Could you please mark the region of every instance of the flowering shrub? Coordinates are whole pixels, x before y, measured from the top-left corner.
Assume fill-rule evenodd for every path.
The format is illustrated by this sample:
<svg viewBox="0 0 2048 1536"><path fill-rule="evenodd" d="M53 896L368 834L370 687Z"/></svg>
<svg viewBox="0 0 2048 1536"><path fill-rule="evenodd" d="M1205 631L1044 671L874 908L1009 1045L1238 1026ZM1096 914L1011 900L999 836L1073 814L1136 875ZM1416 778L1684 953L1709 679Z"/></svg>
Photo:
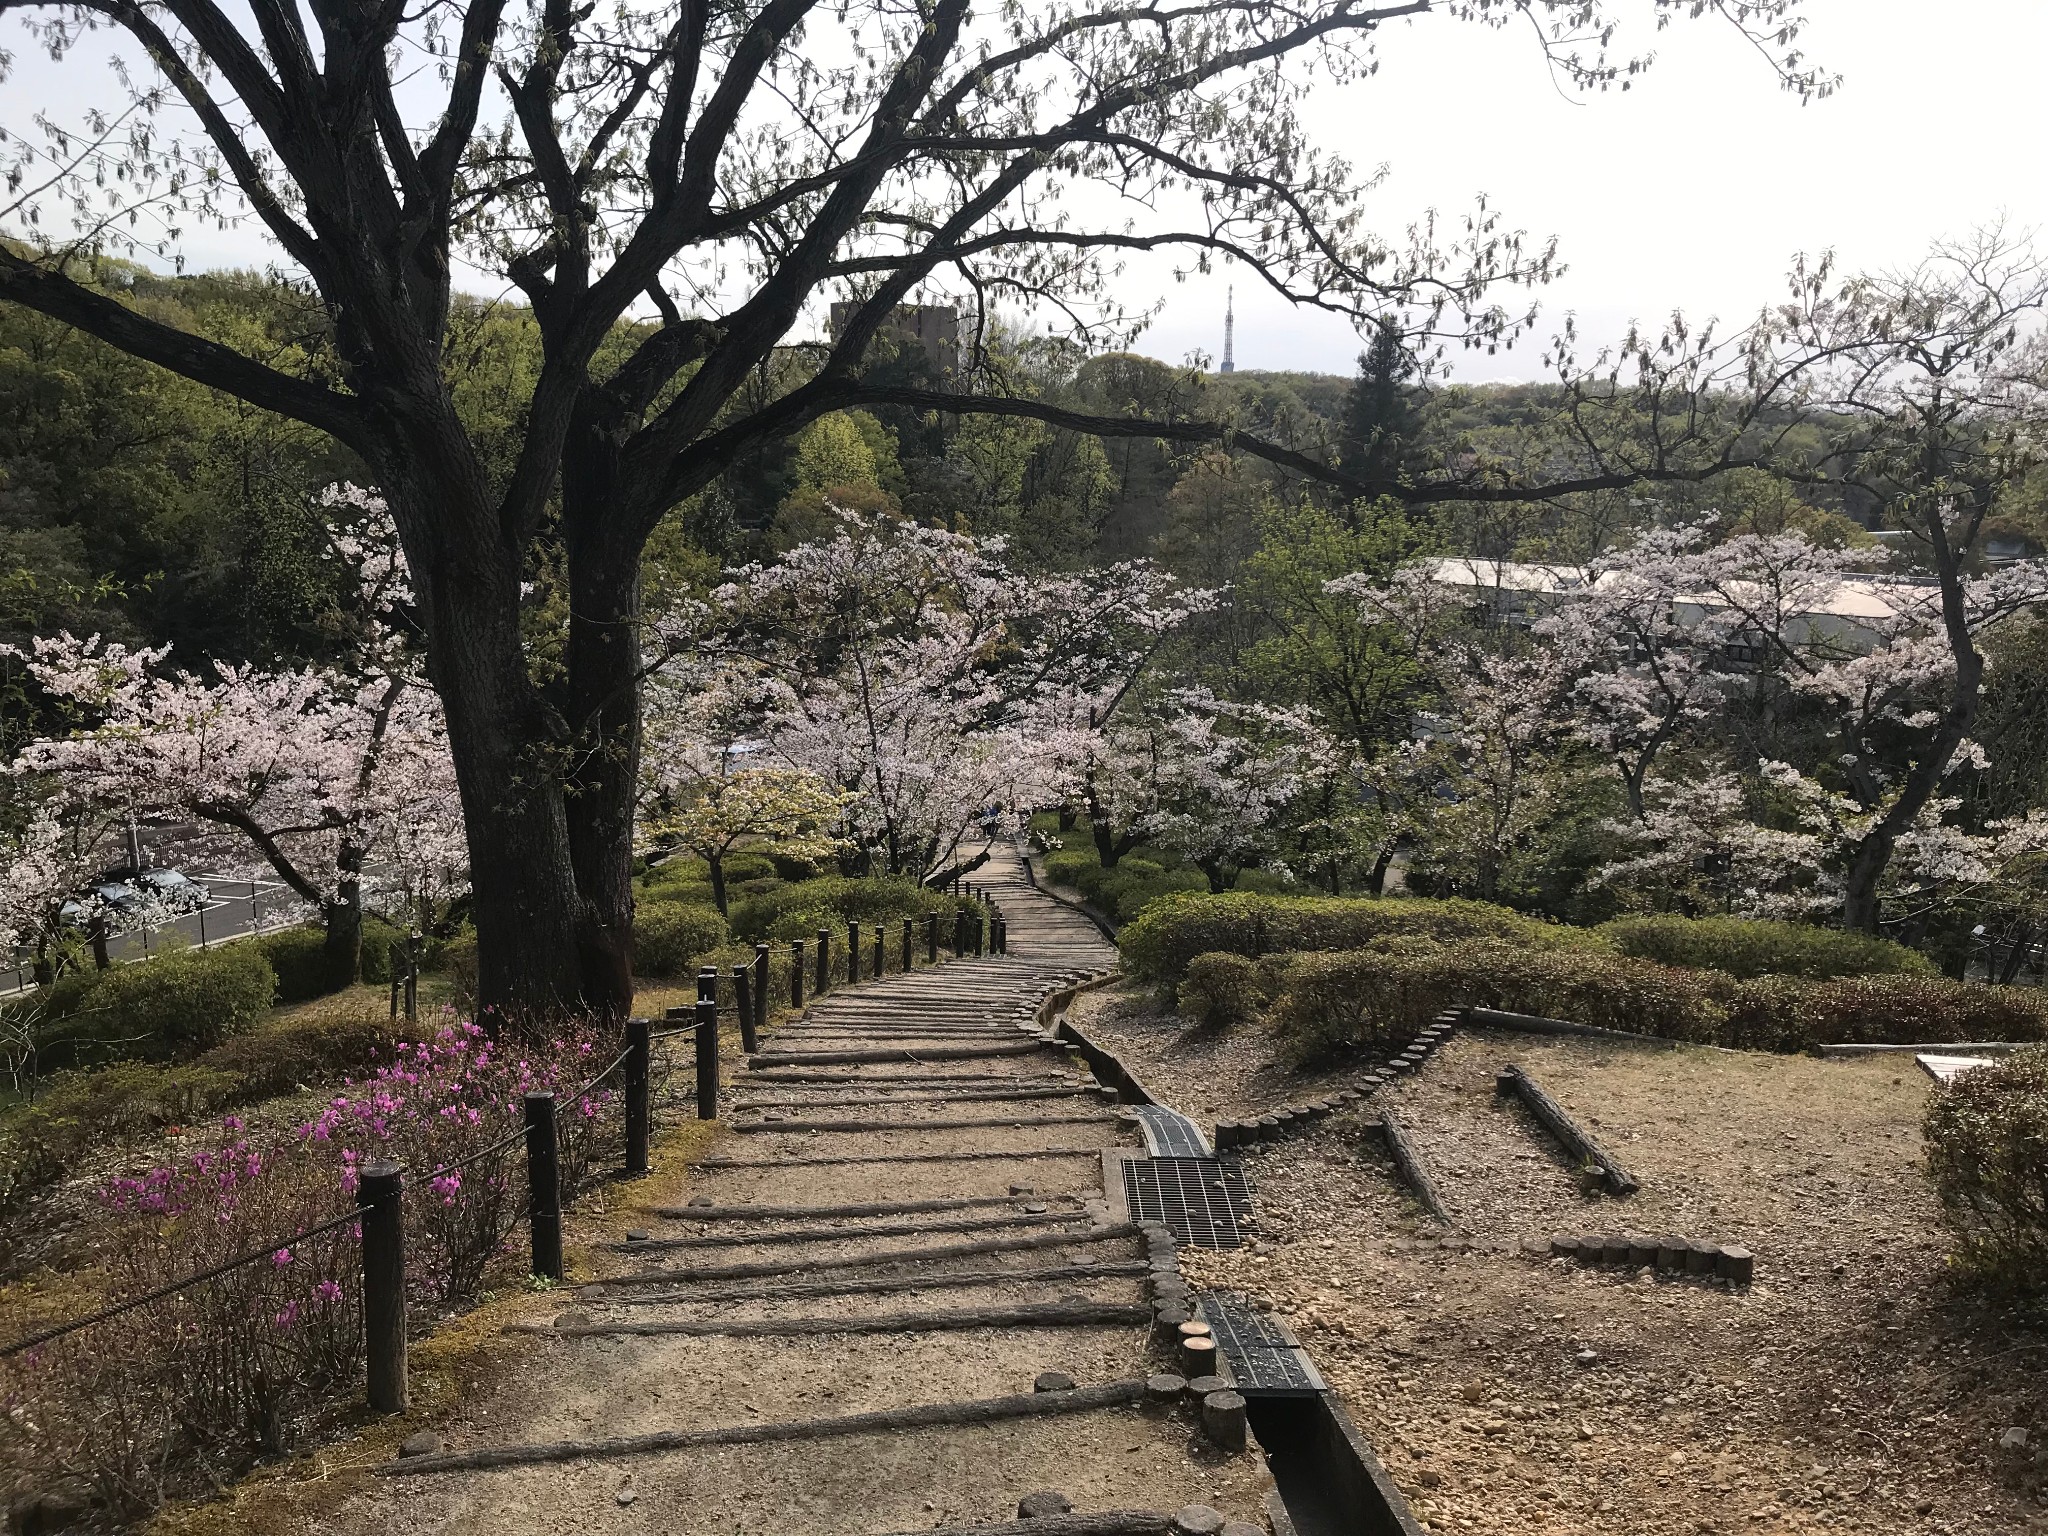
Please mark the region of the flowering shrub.
<svg viewBox="0 0 2048 1536"><path fill-rule="evenodd" d="M451 1021L426 1040L401 1044L367 1077L349 1081L313 1117L266 1145L231 1115L204 1149L113 1180L101 1194L104 1292L113 1297L136 1296L277 1242L257 1260L6 1362L0 1455L21 1490L67 1486L115 1516L134 1513L289 1447L333 1397L357 1387L362 1345L359 1221L301 1241L284 1238L350 1212L364 1165L388 1158L407 1169L405 1213L410 1302L433 1313L473 1297L512 1239L527 1205L521 1128L526 1093L555 1092L564 1195L582 1185L618 1130L615 1079L575 1096L613 1058L586 1034L494 1041L472 1023ZM8 1337L33 1330L34 1320L17 1316L0 1323Z"/></svg>

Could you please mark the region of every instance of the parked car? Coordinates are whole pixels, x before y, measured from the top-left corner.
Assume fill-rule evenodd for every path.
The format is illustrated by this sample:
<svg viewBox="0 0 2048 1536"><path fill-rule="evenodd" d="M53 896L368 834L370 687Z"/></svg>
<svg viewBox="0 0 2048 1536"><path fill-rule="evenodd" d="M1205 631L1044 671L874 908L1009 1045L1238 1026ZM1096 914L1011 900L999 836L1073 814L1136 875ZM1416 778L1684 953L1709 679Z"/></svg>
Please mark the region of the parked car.
<svg viewBox="0 0 2048 1536"><path fill-rule="evenodd" d="M182 911L195 910L210 901L210 892L207 887L192 880L181 871L167 867L146 869L134 876L131 883L173 908Z"/></svg>

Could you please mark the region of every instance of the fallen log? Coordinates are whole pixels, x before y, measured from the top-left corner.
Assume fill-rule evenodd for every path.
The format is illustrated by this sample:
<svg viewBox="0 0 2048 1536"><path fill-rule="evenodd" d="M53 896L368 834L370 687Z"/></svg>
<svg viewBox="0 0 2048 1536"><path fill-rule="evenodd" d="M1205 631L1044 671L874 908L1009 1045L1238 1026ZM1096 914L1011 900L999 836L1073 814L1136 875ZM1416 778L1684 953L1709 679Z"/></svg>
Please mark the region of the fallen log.
<svg viewBox="0 0 2048 1536"><path fill-rule="evenodd" d="M719 1445L790 1442L933 1427L963 1426L1111 1408L1140 1401L1146 1392L1143 1380L1126 1380L1060 1392L1019 1394L997 1398L923 1405L830 1418L676 1431L578 1441L543 1442L402 1458L379 1467L380 1475L400 1476L565 1462L584 1458L655 1453Z"/></svg>
<svg viewBox="0 0 2048 1536"><path fill-rule="evenodd" d="M1399 1174L1428 1214L1437 1222L1447 1227L1456 1227L1439 1193L1400 1123L1391 1111L1384 1112L1379 1123L1387 1148Z"/></svg>

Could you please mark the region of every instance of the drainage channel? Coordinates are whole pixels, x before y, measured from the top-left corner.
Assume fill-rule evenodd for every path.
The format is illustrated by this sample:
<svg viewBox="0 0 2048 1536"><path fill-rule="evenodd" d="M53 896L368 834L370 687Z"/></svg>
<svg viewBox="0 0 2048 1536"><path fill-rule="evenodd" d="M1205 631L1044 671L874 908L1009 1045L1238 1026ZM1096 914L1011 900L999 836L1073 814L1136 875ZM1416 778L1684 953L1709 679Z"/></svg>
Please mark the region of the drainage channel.
<svg viewBox="0 0 2048 1536"><path fill-rule="evenodd" d="M1246 1404L1248 1423L1264 1450L1293 1536L1426 1536L1401 1493L1291 1330L1237 1294L1203 1291L1192 1298ZM1121 1159L1123 1190L1131 1221L1166 1225L1178 1244L1222 1249L1241 1247L1256 1224L1253 1184L1240 1159L1216 1156L1191 1119L1153 1101L1135 1109L1149 1154ZM1116 1057L1090 1042L1084 1057L1099 1081L1121 1088L1135 1082Z"/></svg>

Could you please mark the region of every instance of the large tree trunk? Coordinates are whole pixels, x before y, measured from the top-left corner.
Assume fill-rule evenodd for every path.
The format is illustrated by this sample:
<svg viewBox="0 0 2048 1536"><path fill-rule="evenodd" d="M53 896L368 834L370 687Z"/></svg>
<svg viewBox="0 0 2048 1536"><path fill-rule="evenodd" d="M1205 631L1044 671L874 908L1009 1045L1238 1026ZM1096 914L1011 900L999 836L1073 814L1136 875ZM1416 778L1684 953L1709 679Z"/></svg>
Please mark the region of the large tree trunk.
<svg viewBox="0 0 2048 1536"><path fill-rule="evenodd" d="M499 1021L544 1017L584 1007L577 941L577 898L562 782L568 732L528 675L520 622L521 556L504 538L470 536L498 524L486 489L458 469L435 481L425 446L415 443L380 467L428 618L430 674L442 701L465 821L478 943L478 1002Z"/></svg>
<svg viewBox="0 0 2048 1536"><path fill-rule="evenodd" d="M578 898L577 949L584 1000L595 1013L618 1021L630 1015L634 988L631 955L633 909L632 850L640 752L641 588L638 548L621 549L616 524L606 522L617 481L611 443L587 433L570 456L564 483L564 525L570 594L565 707L575 746L566 807L569 842Z"/></svg>

